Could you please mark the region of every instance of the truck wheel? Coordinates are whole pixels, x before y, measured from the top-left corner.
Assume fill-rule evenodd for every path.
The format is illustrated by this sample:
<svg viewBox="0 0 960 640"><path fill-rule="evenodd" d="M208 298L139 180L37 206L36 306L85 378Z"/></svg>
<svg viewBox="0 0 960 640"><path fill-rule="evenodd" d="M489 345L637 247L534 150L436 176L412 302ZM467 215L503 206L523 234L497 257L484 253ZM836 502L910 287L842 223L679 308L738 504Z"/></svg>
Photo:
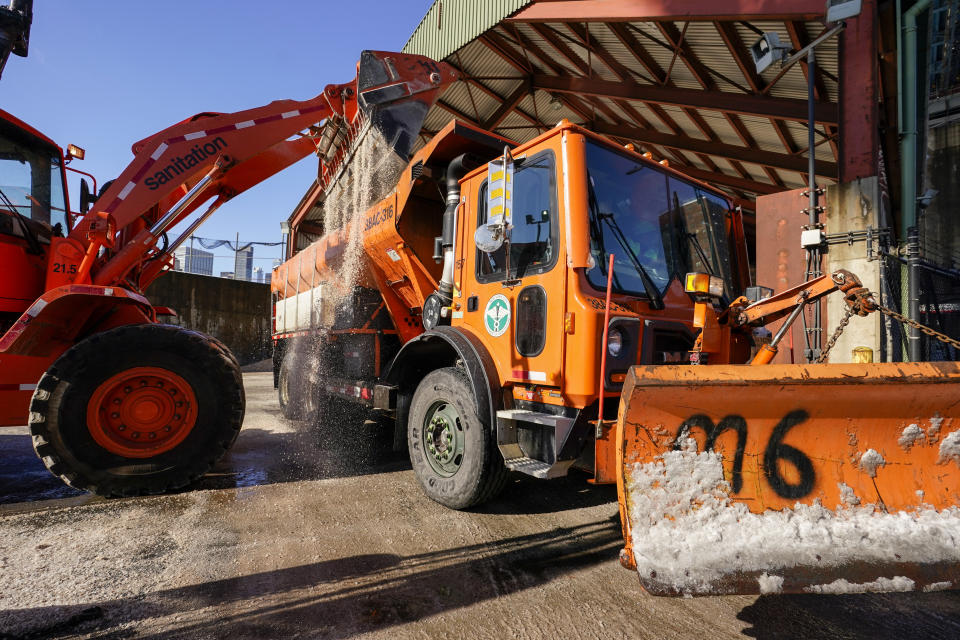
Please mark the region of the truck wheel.
<svg viewBox="0 0 960 640"><path fill-rule="evenodd" d="M412 398L407 426L409 454L413 470L425 493L433 500L453 509L465 509L485 502L496 496L504 487L508 473L495 442L495 435L490 426L482 423L477 415L477 401L466 374L458 368L443 368L430 373L421 381Z"/></svg>
<svg viewBox="0 0 960 640"><path fill-rule="evenodd" d="M123 326L88 337L64 353L41 378L31 401L29 422L35 450L50 471L72 486L106 496L128 496L167 492L185 486L202 476L221 458L237 438L243 420L245 401L241 374L234 358L220 345L203 334L170 325L150 324Z"/></svg>
<svg viewBox="0 0 960 640"><path fill-rule="evenodd" d="M278 397L283 417L292 420L303 420L312 419L319 405L317 393L310 381L311 372L307 363L309 359L296 347L285 352L281 364L278 379Z"/></svg>

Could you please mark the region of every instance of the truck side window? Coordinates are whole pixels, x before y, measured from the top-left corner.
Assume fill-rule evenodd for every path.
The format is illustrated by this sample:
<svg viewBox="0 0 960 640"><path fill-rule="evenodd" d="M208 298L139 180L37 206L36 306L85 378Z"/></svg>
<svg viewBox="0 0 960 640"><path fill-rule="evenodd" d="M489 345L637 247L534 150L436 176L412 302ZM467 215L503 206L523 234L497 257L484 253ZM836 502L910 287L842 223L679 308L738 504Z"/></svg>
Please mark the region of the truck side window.
<svg viewBox="0 0 960 640"><path fill-rule="evenodd" d="M510 276L505 275L505 246L490 254L477 250L477 279L481 282L492 282L546 272L552 268L557 259L557 186L554 152L546 151L517 161L514 177L513 208L513 227L510 240ZM480 188L478 210L478 225L486 224L487 218L487 182Z"/></svg>

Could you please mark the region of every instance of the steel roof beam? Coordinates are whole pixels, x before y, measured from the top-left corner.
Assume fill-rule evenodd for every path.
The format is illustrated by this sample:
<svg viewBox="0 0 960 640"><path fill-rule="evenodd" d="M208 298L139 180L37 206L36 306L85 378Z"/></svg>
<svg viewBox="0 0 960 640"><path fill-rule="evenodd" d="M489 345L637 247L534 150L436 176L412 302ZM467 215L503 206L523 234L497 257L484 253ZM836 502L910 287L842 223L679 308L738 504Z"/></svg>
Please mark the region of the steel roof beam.
<svg viewBox="0 0 960 640"><path fill-rule="evenodd" d="M506 22L614 22L652 20L694 20L699 21L759 19L777 19L810 20L824 17L825 7L823 0L713 0L709 2L694 2L690 0L562 0L545 2L534 2Z"/></svg>
<svg viewBox="0 0 960 640"><path fill-rule="evenodd" d="M664 70L642 45L632 33L622 24L613 23L607 25L619 39L621 43L634 57L655 79L658 84L662 85L673 86L668 80ZM680 134L682 130L673 118L658 104L653 101L646 104L660 120L664 122L673 133ZM714 134L699 115L695 109L685 108L684 112L707 138L714 138Z"/></svg>
<svg viewBox="0 0 960 640"><path fill-rule="evenodd" d="M803 122L807 122L807 102L803 100L721 92L658 86L634 85L591 78L581 78L533 74L533 86L543 90L580 95L587 95L634 100L717 111L726 113L773 117ZM815 102L815 120L820 123L836 125L838 120L838 111L836 103Z"/></svg>
<svg viewBox="0 0 960 640"><path fill-rule="evenodd" d="M785 154L689 137L633 127L595 122L594 129L597 133L633 139L642 144L647 143L682 150L722 157L729 160L747 162L767 167L804 173L807 169L807 159L801 156ZM834 179L837 171L837 164L826 162L817 162L817 174Z"/></svg>
<svg viewBox="0 0 960 640"><path fill-rule="evenodd" d="M745 93L749 92L737 83L710 69L699 59L684 39L684 35L689 22L685 22L683 31L678 30L673 23L657 23L658 29L668 42L675 55L679 54L684 64L702 87L710 91L719 91L719 87L712 76L716 75ZM738 135L745 146L753 149L758 146L737 115L724 113L725 119ZM691 118L711 142L719 142L717 135L697 111L692 109L687 111L694 114ZM729 163L742 178L750 179L751 175L737 159L730 159ZM770 180L780 186L784 185L776 173L771 167L764 166L764 170Z"/></svg>
<svg viewBox="0 0 960 640"><path fill-rule="evenodd" d="M733 23L716 21L714 25L733 57L753 93L761 93L765 85L764 81L756 72L755 66L748 56L746 47L739 35Z"/></svg>
<svg viewBox="0 0 960 640"><path fill-rule="evenodd" d="M570 109L584 120L590 128L594 128L594 123L602 121L596 118L596 112L600 112L612 122L617 122L623 119L599 100L588 100L579 96L569 95L559 95L558 98ZM519 45L523 47L526 53L531 54L540 60L542 64L556 74L564 76L568 73L567 69L556 62L553 56L548 53L514 27L514 37ZM560 54L566 56L572 65L582 72L586 72L586 67L584 63L576 64L577 56L558 38L552 38L561 47L566 50ZM499 49L509 53L512 49L512 45L501 34L491 31L488 35L492 36ZM673 127L676 132L681 131L671 119L666 124ZM550 39L538 30L538 33L550 43ZM520 55L515 52L511 55ZM553 35L552 31L547 35Z"/></svg>
<svg viewBox="0 0 960 640"><path fill-rule="evenodd" d="M488 117L482 124L483 129L492 131L513 111L514 111L523 99L532 91L529 80L525 80L509 95L504 98L500 98L502 102L495 112Z"/></svg>
<svg viewBox="0 0 960 640"><path fill-rule="evenodd" d="M588 34L588 30L578 25L568 24L567 26L608 69L622 81L635 85L634 75L625 67L608 54L598 42ZM591 75L591 70L588 66L559 36L553 29L545 25L529 25L584 75ZM649 122L626 101L621 99L613 99L614 103L630 118L642 126L651 127ZM680 129L676 122L658 106L646 105L675 133L681 133ZM601 103L591 103L597 105L606 115L615 121L620 119Z"/></svg>
<svg viewBox="0 0 960 640"><path fill-rule="evenodd" d="M467 83L481 91L498 102L502 102L508 99L501 95L484 84L475 76L447 60L446 63L453 67L460 75L459 79ZM540 122L533 116L518 107L514 107L513 111L518 114L530 123L534 128L542 126ZM502 76L494 78L498 80L521 80L529 85L529 80L527 76Z"/></svg>
<svg viewBox="0 0 960 640"><path fill-rule="evenodd" d="M480 41L507 63L521 71L525 74L532 73L534 69L525 59L522 53L517 52L509 42L501 35L492 29L484 35L480 37ZM572 112L585 120L591 120L589 110L584 110L578 100L572 96L557 96ZM549 64L547 68L553 68Z"/></svg>
<svg viewBox="0 0 960 640"><path fill-rule="evenodd" d="M482 128L482 125L473 117L461 111L455 107L442 100L437 100L436 105L456 117L456 118L473 125Z"/></svg>
<svg viewBox="0 0 960 640"><path fill-rule="evenodd" d="M678 168L682 173L710 184L715 184L760 195L765 195L784 191L784 189L772 184L763 183L748 179L735 177L728 174L707 171L688 165Z"/></svg>
<svg viewBox="0 0 960 640"><path fill-rule="evenodd" d="M643 80L647 82L655 82L655 81L627 67L619 61L605 49L599 41L590 32L588 25L574 24L566 24L567 28L571 30L600 61L606 66L616 75L625 81L635 82L638 76Z"/></svg>

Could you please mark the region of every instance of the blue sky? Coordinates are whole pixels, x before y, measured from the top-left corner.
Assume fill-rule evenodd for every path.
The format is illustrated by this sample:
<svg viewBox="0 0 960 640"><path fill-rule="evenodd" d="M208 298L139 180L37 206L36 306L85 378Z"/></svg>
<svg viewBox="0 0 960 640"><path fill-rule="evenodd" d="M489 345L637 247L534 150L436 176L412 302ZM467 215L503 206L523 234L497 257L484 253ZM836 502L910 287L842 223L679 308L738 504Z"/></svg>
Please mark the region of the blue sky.
<svg viewBox="0 0 960 640"><path fill-rule="evenodd" d="M71 165L96 176L99 183L117 176L132 158L131 143L201 111L232 112L286 98L303 100L320 93L326 84L346 82L353 78L361 49L401 50L433 0L350 0L342 3L319 0L197 0L193 2L163 2L140 0L35 0L29 58L10 56L0 83L0 106L40 130L63 147L71 142L87 149L86 159ZM280 222L289 215L316 173L316 158L310 157L224 205L196 234L203 237L233 239L238 231L241 241L280 241ZM280 248L256 247L254 265L269 269ZM233 271L233 254L216 260L214 271ZM72 206L76 207L78 176L68 175ZM223 247L215 252L218 257L230 253Z"/></svg>

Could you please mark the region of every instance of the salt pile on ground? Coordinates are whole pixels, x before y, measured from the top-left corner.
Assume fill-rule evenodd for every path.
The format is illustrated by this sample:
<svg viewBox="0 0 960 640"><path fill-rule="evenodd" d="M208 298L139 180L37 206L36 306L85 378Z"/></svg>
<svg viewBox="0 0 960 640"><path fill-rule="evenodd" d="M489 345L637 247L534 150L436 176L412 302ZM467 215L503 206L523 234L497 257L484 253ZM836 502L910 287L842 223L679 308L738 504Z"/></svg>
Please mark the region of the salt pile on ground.
<svg viewBox="0 0 960 640"><path fill-rule="evenodd" d="M872 505L829 510L819 505L797 505L791 510L751 513L743 503L731 501L719 454L711 451L698 453L692 439L685 450L665 452L653 462L635 464L629 472L628 485L633 548L640 576L685 593L711 593L715 582L732 574L757 574L760 588L774 593L782 585L774 579L789 567L803 566L819 568L838 567L850 562L903 563L960 563L960 509L953 507L942 512L926 507L912 513L877 513ZM900 591L907 579L891 576L889 583L848 584L822 587L852 591L876 591L885 585Z"/></svg>

